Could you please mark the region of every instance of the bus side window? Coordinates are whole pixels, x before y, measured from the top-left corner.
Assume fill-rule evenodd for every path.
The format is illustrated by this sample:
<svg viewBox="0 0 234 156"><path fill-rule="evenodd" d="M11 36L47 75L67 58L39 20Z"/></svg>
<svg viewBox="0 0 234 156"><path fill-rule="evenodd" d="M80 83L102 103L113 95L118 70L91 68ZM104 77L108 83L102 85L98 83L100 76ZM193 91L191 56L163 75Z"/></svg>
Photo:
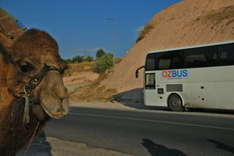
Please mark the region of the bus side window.
<svg viewBox="0 0 234 156"><path fill-rule="evenodd" d="M218 64L218 53L217 55L218 51L218 47L216 46L209 46L211 47L206 47L204 48L204 52L207 62L207 66L217 66Z"/></svg>
<svg viewBox="0 0 234 156"><path fill-rule="evenodd" d="M234 45L232 44L226 44L228 45L223 45L219 46L218 51L218 55L219 65L234 65Z"/></svg>
<svg viewBox="0 0 234 156"><path fill-rule="evenodd" d="M174 69L179 68L177 69L184 68L184 62L182 54L182 52L178 52L180 51L176 52L172 55L172 59L171 68Z"/></svg>
<svg viewBox="0 0 234 156"><path fill-rule="evenodd" d="M202 51L204 49L200 48L199 49L195 48L197 49L186 49L188 50L185 50L189 52L185 52L185 68L191 68L206 67L207 65L207 61L205 55Z"/></svg>
<svg viewBox="0 0 234 156"><path fill-rule="evenodd" d="M159 69L168 69L169 68L171 63L171 59L169 58L161 58L159 61Z"/></svg>
<svg viewBox="0 0 234 156"><path fill-rule="evenodd" d="M158 66L157 66L159 70L165 69L169 69L171 65L172 60L171 59L171 55L166 53L159 55L157 59Z"/></svg>

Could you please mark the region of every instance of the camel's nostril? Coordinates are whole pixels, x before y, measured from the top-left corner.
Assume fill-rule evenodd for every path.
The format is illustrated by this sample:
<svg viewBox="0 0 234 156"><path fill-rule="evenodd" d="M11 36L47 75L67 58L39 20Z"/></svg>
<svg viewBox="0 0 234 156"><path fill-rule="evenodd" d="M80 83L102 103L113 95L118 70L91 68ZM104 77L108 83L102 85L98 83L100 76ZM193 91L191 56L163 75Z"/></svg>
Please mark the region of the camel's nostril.
<svg viewBox="0 0 234 156"><path fill-rule="evenodd" d="M59 98L61 103L63 103L64 99L65 98Z"/></svg>
<svg viewBox="0 0 234 156"><path fill-rule="evenodd" d="M57 108L57 112L61 113L65 112L65 109L61 106Z"/></svg>

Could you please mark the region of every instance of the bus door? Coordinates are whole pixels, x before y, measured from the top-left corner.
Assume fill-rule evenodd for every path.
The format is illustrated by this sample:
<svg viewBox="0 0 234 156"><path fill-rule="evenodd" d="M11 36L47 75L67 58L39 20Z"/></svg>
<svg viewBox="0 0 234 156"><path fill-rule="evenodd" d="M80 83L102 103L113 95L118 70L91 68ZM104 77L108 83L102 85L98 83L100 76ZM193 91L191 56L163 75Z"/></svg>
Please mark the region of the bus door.
<svg viewBox="0 0 234 156"><path fill-rule="evenodd" d="M158 98L156 88L156 73L154 72L147 73L149 72L145 73L145 81L144 85L145 83L144 90L144 104L147 106L157 106L158 104Z"/></svg>

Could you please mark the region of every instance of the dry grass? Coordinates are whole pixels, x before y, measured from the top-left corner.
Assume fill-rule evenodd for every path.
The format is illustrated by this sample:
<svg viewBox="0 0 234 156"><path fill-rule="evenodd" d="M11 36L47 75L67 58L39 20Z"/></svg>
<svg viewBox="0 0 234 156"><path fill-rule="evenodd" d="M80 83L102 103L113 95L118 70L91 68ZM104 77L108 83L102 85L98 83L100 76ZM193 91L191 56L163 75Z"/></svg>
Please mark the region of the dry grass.
<svg viewBox="0 0 234 156"><path fill-rule="evenodd" d="M99 78L95 81L91 83L90 84L83 87L81 87L77 89L73 92L71 93L70 98L75 101L82 100L90 101L91 100L98 100L107 101L111 99L113 94L114 94L118 91L115 89L106 88L105 86L100 85L103 80L107 78L107 76L113 71L109 70L108 71L104 73L99 75Z"/></svg>
<svg viewBox="0 0 234 156"><path fill-rule="evenodd" d="M68 64L68 68L65 72L64 76L70 76L74 73L77 72L92 71L95 64L94 60L93 62L86 62L78 63L80 64L74 63Z"/></svg>
<svg viewBox="0 0 234 156"><path fill-rule="evenodd" d="M143 31L142 29L139 33L139 35L137 39L136 42L138 42L144 38L145 38L145 37L154 27L154 25L149 23L145 25L143 29Z"/></svg>
<svg viewBox="0 0 234 156"><path fill-rule="evenodd" d="M99 74L99 77L95 80L93 82L89 82L89 84L84 85L80 85L83 86L76 89L70 93L70 97L73 101L84 100L88 101L93 100L98 100L107 101L111 99L113 94L114 94L118 91L115 89L111 89L101 85L101 82L108 77L108 75L112 73L114 69L110 69L105 72L106 73ZM68 64L68 70L66 70L65 75L67 77L71 76L75 76L75 73L83 72L88 71L93 71L93 69L95 65L95 61L91 62L85 62L77 64ZM115 64L116 64L120 63L122 59L120 58L115 58Z"/></svg>
<svg viewBox="0 0 234 156"><path fill-rule="evenodd" d="M65 72L64 76L67 77L65 76L70 76L74 73L76 73L88 71L93 71L94 69L95 63L97 62L93 61L92 62L88 62L76 63L70 63L68 64L68 68ZM122 58L115 58L114 63L117 64L121 62L122 60Z"/></svg>
<svg viewBox="0 0 234 156"><path fill-rule="evenodd" d="M201 21L206 23L207 22L211 22L215 25L214 26L219 24L223 22L223 21L227 21L226 24L227 25L228 25L234 22L234 6L227 6L229 7L225 7L218 10L213 10L209 13L207 15L196 18L195 22L196 21Z"/></svg>
<svg viewBox="0 0 234 156"><path fill-rule="evenodd" d="M122 58L115 58L114 61L115 64L117 64L121 62L122 60Z"/></svg>

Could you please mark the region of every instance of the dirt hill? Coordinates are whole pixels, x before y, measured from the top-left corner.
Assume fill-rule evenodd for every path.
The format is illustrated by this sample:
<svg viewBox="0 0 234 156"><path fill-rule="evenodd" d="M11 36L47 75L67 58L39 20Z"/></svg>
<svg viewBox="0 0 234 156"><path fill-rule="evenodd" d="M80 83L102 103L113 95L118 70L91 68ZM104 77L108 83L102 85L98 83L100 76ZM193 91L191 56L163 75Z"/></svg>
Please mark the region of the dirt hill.
<svg viewBox="0 0 234 156"><path fill-rule="evenodd" d="M65 84L68 85L74 85L86 83L92 82L99 78L99 74L94 72L93 71L93 67L95 63L96 62L83 62L78 64L74 63L68 64L68 71L67 69L63 79Z"/></svg>
<svg viewBox="0 0 234 156"><path fill-rule="evenodd" d="M114 71L107 79L102 82L102 85L112 88L117 89L118 93L124 92L128 92L137 88L143 88L143 75L141 72L139 80L135 78L135 70L140 66L144 65L145 57L148 51L149 51L167 48L172 48L200 44L230 40L234 39L234 0L185 0L166 9L155 15L150 22L146 24L143 36L141 36L142 39L137 42L129 51L126 56L122 61L122 62L115 66Z"/></svg>

